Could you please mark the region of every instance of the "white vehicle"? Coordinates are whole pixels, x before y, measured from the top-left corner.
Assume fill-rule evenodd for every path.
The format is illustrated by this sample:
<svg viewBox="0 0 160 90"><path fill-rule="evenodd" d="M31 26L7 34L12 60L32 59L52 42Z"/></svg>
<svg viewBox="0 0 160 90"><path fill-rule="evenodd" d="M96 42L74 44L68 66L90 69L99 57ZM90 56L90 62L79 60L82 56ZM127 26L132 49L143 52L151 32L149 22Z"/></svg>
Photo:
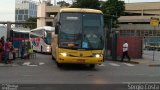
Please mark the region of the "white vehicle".
<svg viewBox="0 0 160 90"><path fill-rule="evenodd" d="M38 52L51 53L51 44L52 34L54 33L55 29L54 27L46 26L42 26L44 27L35 28L37 29L32 29L30 33L30 39L33 50Z"/></svg>

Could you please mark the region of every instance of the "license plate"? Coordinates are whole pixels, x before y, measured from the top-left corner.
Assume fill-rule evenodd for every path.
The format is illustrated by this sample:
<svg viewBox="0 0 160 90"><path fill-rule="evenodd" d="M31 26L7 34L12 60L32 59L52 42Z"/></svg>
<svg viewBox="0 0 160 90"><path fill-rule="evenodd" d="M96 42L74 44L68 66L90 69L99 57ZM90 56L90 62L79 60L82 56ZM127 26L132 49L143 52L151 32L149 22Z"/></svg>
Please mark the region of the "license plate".
<svg viewBox="0 0 160 90"><path fill-rule="evenodd" d="M78 59L77 61L80 63L84 63L86 61L83 59Z"/></svg>

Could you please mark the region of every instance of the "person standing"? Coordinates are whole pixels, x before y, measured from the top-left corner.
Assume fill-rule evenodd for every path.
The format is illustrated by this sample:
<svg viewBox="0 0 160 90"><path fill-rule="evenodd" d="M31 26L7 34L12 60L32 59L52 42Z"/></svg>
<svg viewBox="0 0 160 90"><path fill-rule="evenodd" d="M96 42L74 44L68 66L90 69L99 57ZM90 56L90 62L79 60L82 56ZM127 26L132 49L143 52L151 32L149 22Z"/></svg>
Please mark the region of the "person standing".
<svg viewBox="0 0 160 90"><path fill-rule="evenodd" d="M9 41L9 50L10 48L9 53L9 62L11 63L14 58L13 56L15 55L13 55L14 51L14 48L11 41L10 43Z"/></svg>
<svg viewBox="0 0 160 90"><path fill-rule="evenodd" d="M21 48L21 59L24 59L25 49L25 43L22 43Z"/></svg>
<svg viewBox="0 0 160 90"><path fill-rule="evenodd" d="M4 36L1 37L1 42L4 47L5 41L4 40Z"/></svg>
<svg viewBox="0 0 160 90"><path fill-rule="evenodd" d="M130 60L130 58L128 54L128 44L126 40L125 43L123 45L123 52L121 60L123 63L123 59L125 58L125 55L128 59L129 62Z"/></svg>
<svg viewBox="0 0 160 90"><path fill-rule="evenodd" d="M8 64L9 54L10 49L9 46L9 41L8 38L4 45L4 57L5 55L4 61L7 65Z"/></svg>
<svg viewBox="0 0 160 90"><path fill-rule="evenodd" d="M1 41L0 43L0 61L2 61L3 51L3 46Z"/></svg>

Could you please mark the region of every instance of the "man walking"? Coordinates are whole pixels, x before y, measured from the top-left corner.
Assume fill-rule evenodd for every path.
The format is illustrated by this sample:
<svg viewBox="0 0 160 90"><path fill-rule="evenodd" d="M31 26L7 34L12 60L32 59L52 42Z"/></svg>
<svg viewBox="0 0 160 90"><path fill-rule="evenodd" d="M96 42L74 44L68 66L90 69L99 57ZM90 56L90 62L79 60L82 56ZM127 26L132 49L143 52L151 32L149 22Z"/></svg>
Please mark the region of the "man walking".
<svg viewBox="0 0 160 90"><path fill-rule="evenodd" d="M125 43L123 45L123 54L121 59L122 63L125 56L129 59L127 60L130 61L130 58L128 54L128 44L125 40Z"/></svg>

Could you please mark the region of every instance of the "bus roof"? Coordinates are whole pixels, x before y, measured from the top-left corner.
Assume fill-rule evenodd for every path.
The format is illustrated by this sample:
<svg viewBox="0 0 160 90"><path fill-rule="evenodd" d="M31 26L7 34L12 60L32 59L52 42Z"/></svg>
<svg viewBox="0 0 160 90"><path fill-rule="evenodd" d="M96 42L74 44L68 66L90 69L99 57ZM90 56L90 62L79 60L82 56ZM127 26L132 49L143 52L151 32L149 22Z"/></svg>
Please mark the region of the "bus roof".
<svg viewBox="0 0 160 90"><path fill-rule="evenodd" d="M56 29L54 27L48 26L42 26L44 27L40 27L30 30L33 31L43 29L47 30L48 31L54 31Z"/></svg>
<svg viewBox="0 0 160 90"><path fill-rule="evenodd" d="M86 13L84 12L91 13L98 13L102 14L102 11L94 9L90 9L82 8L63 8L59 11L62 12L77 12Z"/></svg>
<svg viewBox="0 0 160 90"><path fill-rule="evenodd" d="M19 30L11 29L15 32L26 33L30 33L30 31L28 30Z"/></svg>

